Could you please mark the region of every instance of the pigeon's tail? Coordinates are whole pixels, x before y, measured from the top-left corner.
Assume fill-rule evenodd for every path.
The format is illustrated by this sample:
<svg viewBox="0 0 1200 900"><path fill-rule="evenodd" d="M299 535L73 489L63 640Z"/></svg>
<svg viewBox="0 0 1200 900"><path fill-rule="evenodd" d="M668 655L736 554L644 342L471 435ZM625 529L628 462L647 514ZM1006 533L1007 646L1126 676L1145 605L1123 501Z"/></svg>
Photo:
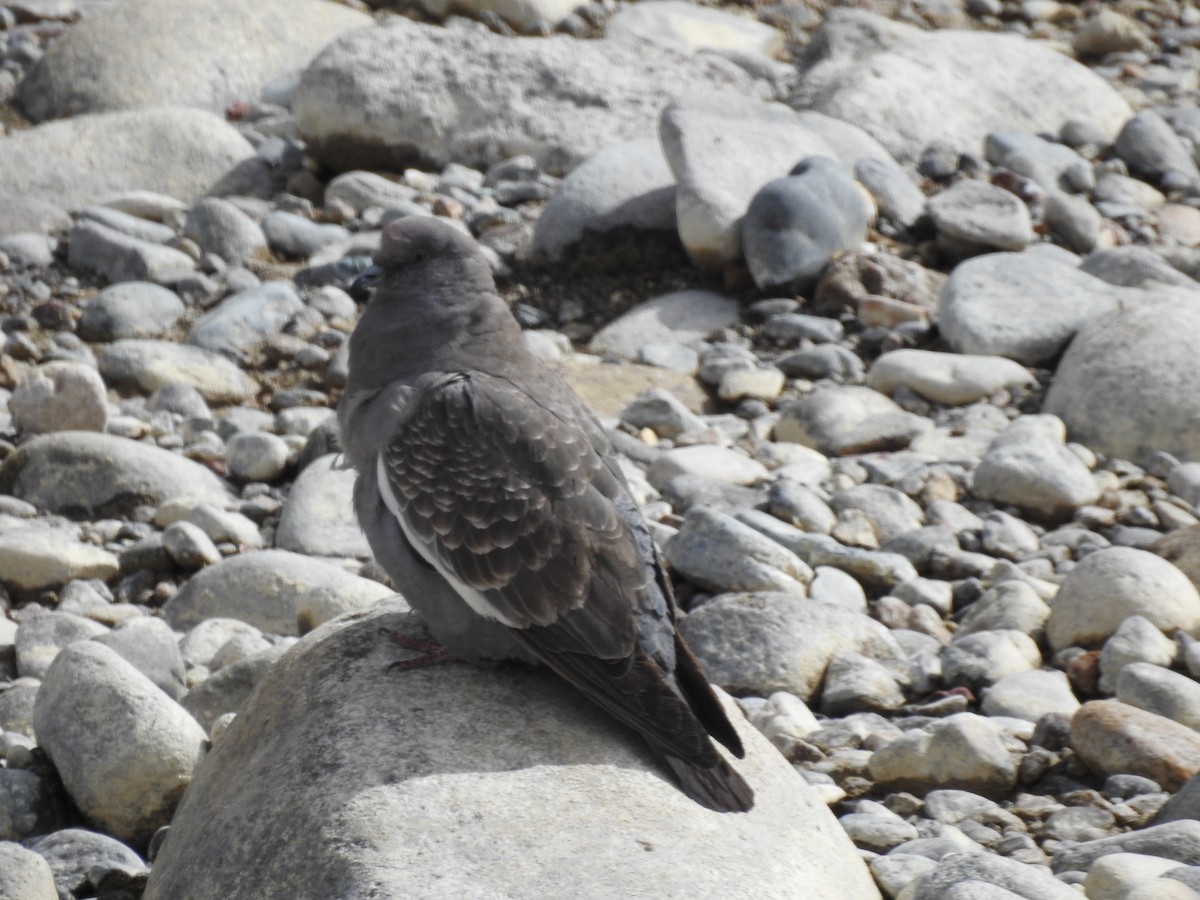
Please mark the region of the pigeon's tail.
<svg viewBox="0 0 1200 900"><path fill-rule="evenodd" d="M696 803L718 812L749 812L754 804L754 792L741 776L723 760L710 767L703 766L663 753L663 758L676 775L683 789Z"/></svg>

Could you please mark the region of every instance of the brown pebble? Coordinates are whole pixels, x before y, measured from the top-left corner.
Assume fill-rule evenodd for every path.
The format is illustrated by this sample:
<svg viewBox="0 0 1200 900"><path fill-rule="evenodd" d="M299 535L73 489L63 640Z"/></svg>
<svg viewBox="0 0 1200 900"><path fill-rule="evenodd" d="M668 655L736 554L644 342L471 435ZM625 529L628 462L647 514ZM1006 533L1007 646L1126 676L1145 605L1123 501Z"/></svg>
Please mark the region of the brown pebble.
<svg viewBox="0 0 1200 900"><path fill-rule="evenodd" d="M1163 717L1115 700L1100 700L1086 703L1073 716L1071 724L1071 746L1079 757L1092 771L1105 776L1124 773L1136 774L1155 780L1167 791L1176 791L1200 769L1200 734L1188 727Z"/></svg>
<svg viewBox="0 0 1200 900"><path fill-rule="evenodd" d="M1089 651L1076 656L1068 663L1066 673L1076 693L1086 696L1097 694L1100 671L1100 651Z"/></svg>

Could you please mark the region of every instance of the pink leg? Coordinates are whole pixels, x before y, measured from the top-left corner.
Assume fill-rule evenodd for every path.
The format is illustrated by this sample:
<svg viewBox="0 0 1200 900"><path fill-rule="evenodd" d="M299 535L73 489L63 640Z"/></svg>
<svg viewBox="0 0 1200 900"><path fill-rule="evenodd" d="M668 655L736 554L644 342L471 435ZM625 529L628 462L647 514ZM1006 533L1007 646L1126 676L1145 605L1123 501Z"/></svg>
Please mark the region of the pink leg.
<svg viewBox="0 0 1200 900"><path fill-rule="evenodd" d="M394 662L387 667L388 671L407 671L424 668L459 660L444 647L436 642L419 639L385 629L380 629L380 633L385 635L390 641L405 649L422 653L419 657Z"/></svg>

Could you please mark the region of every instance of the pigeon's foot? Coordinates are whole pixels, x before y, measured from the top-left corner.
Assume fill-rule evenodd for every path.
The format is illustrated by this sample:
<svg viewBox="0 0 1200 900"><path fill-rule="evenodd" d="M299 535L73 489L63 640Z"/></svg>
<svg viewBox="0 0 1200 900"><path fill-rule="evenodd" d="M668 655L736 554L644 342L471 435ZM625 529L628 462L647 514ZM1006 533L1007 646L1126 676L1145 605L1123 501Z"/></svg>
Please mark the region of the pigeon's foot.
<svg viewBox="0 0 1200 900"><path fill-rule="evenodd" d="M435 666L447 662L461 661L451 653L447 648L433 641L421 639L386 629L380 629L380 633L385 635L390 641L405 649L423 654L412 659L400 660L392 663L387 667L387 671L407 671Z"/></svg>
<svg viewBox="0 0 1200 900"><path fill-rule="evenodd" d="M482 669L495 669L500 665L499 661L459 656L451 652L445 647L432 640L417 638L381 627L378 631L390 641L407 650L418 652L423 655L414 658L393 662L387 667L388 671L407 671L426 668L444 663L464 663Z"/></svg>

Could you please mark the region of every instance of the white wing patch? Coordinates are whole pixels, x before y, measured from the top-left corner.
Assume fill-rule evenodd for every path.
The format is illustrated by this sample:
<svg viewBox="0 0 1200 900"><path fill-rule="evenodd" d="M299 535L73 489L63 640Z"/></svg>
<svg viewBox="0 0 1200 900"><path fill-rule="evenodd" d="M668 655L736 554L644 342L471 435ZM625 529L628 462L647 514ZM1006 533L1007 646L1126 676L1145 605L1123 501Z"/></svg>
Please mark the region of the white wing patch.
<svg viewBox="0 0 1200 900"><path fill-rule="evenodd" d="M381 452L377 458L377 485L385 505L397 521L402 531L412 547L446 580L475 613L485 618L513 628L522 627L519 623L504 615L492 605L482 593L464 582L449 570L429 545L415 534L408 523L388 480L384 456Z"/></svg>

